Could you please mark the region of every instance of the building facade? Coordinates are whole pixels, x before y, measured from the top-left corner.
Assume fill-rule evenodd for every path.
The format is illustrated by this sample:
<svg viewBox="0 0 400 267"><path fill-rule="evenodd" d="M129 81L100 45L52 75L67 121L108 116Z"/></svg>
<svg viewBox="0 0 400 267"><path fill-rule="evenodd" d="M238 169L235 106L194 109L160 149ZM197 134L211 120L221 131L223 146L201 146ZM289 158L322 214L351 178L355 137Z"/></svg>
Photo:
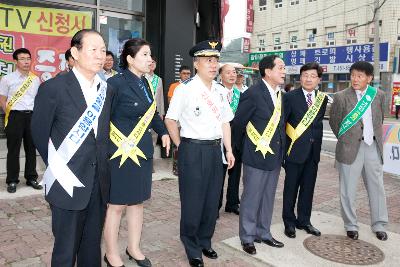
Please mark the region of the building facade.
<svg viewBox="0 0 400 267"><path fill-rule="evenodd" d="M374 17L374 0L362 1L354 0L255 0L253 5L254 13L254 28L251 39L251 53L278 53L284 57L288 72L288 82L298 84L299 66L307 61L319 61L325 71L323 78L322 87L323 91L335 92L348 86L349 82L348 70L351 63L360 60L373 61L373 46L375 30L373 21ZM383 90L390 91L394 73L399 73L400 33L400 6L398 0L380 0L379 16L380 32L380 58L381 84ZM249 62L257 61L257 54Z"/></svg>

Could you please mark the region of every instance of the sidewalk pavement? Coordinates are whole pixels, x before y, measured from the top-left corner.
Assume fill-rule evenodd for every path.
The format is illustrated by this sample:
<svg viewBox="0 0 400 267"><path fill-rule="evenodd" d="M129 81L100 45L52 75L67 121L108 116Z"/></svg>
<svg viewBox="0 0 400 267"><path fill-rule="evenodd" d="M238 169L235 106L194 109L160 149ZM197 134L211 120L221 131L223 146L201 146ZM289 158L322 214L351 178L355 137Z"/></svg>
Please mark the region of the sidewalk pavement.
<svg viewBox="0 0 400 267"><path fill-rule="evenodd" d="M5 193L5 177L0 177L0 266L33 266L49 266L53 242L51 228L51 220L49 207L41 192L26 188L22 180L15 195ZM180 205L177 178L172 175L172 163L170 159L155 159L155 172L152 193L152 198L145 203L144 223L141 246L144 253L152 262L154 266L189 266L179 236ZM238 216L221 211L213 239L213 247L218 253L220 257L216 260L204 259L206 266L266 266L265 262L226 245L223 241L238 235ZM340 210L338 192L338 177L337 172L333 167L334 159L328 155L323 155L321 159L314 197L314 210L336 216L340 218ZM400 233L400 178L385 173L384 178L389 215L388 231ZM357 212L360 223L370 224L368 201L365 188L360 179L360 185L357 200ZM283 230L281 215L284 170L282 169L275 200L274 214L272 224L278 224L271 228ZM127 222L123 219L120 232L120 251L126 266L137 266L129 261L124 253L127 242ZM28 192L22 196L18 195L22 188ZM346 235L342 225L331 225L342 229L342 234ZM362 231L359 238L372 234ZM305 248L302 253L309 253ZM278 235L277 230L273 234Z"/></svg>

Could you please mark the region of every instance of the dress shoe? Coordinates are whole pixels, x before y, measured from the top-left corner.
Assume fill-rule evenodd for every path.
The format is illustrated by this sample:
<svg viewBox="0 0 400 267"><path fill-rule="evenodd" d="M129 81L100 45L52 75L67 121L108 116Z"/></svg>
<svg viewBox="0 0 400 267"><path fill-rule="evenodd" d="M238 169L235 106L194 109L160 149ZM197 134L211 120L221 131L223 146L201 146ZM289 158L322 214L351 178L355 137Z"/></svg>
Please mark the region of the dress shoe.
<svg viewBox="0 0 400 267"><path fill-rule="evenodd" d="M297 228L301 230L305 230L308 234L311 234L315 236L320 236L321 234L321 232L313 226L310 223L309 225L301 226L296 226Z"/></svg>
<svg viewBox="0 0 400 267"><path fill-rule="evenodd" d="M189 262L190 266L195 267L203 267L204 265L203 260L200 258L193 258L189 260Z"/></svg>
<svg viewBox="0 0 400 267"><path fill-rule="evenodd" d="M28 180L26 183L27 186L31 186L33 188L37 190L39 190L43 189L42 185L41 185L35 180Z"/></svg>
<svg viewBox="0 0 400 267"><path fill-rule="evenodd" d="M15 183L9 183L7 186L7 192L10 193L14 193L16 192L17 184Z"/></svg>
<svg viewBox="0 0 400 267"><path fill-rule="evenodd" d="M347 236L352 239L354 240L358 240L359 234L358 236L358 231L347 231Z"/></svg>
<svg viewBox="0 0 400 267"><path fill-rule="evenodd" d="M242 243L242 245L243 251L244 251L249 254L251 255L255 255L256 253L256 249L253 243Z"/></svg>
<svg viewBox="0 0 400 267"><path fill-rule="evenodd" d="M211 259L217 259L218 257L218 255L216 251L211 248L207 249L202 249L202 251L203 255Z"/></svg>
<svg viewBox="0 0 400 267"><path fill-rule="evenodd" d="M284 244L282 242L275 240L277 239L272 238L270 239L261 240L259 239L255 239L254 242L259 243L263 242L264 243L270 246L280 248L284 247Z"/></svg>
<svg viewBox="0 0 400 267"><path fill-rule="evenodd" d="M105 254L104 256L104 260L107 266L108 267L125 267L125 265L117 266L115 266L111 265L106 256Z"/></svg>
<svg viewBox="0 0 400 267"><path fill-rule="evenodd" d="M288 226L287 228L286 226L284 232L287 237L291 238L295 238L296 236L296 232L295 227L291 226Z"/></svg>
<svg viewBox="0 0 400 267"><path fill-rule="evenodd" d="M225 208L225 212L229 213L233 213L237 215L238 215L240 214L239 209L238 207L232 207L234 208L226 207Z"/></svg>
<svg viewBox="0 0 400 267"><path fill-rule="evenodd" d="M141 260L139 260L136 259L132 256L131 256L128 250L128 248L126 248L126 253L128 256L129 260L134 260L138 266L145 267L151 267L152 265L150 261L146 256L145 259Z"/></svg>
<svg viewBox="0 0 400 267"><path fill-rule="evenodd" d="M388 239L388 236L386 232L382 231L377 231L376 234L376 236L379 240L384 241Z"/></svg>

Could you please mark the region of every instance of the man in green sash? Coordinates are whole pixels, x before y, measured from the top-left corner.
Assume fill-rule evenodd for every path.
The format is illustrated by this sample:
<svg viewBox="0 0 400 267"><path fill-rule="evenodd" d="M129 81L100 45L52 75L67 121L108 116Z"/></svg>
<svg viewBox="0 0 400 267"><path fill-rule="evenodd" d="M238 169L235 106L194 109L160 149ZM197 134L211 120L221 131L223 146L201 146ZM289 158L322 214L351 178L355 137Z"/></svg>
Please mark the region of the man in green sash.
<svg viewBox="0 0 400 267"><path fill-rule="evenodd" d="M30 72L32 61L30 51L25 48L19 48L13 52L13 58L16 63L16 70L2 78L0 84L0 100L1 106L5 112L5 131L7 139L7 176L6 180L8 193L15 193L19 179L20 166L19 161L21 144L23 142L25 153L25 169L24 174L27 185L39 190L43 187L37 183L38 175L36 171L36 150L32 138L30 125L35 98L40 84L40 80L37 76Z"/></svg>
<svg viewBox="0 0 400 267"><path fill-rule="evenodd" d="M229 175L227 188L226 199L225 212L232 213L239 215L239 188L241 172L241 166L242 164L240 154L238 149L233 149L233 153L235 158L235 166L228 170ZM235 84L237 77L237 73L235 67L231 64L223 64L219 70L219 74L221 78L221 82L225 89L226 89L227 99L233 113L235 114L239 101L241 92L238 89ZM219 210L222 206L223 198L223 193L224 183L228 165L225 162L223 165L223 181L222 185L220 198L219 203ZM230 131L235 131L232 127Z"/></svg>
<svg viewBox="0 0 400 267"><path fill-rule="evenodd" d="M385 99L384 92L369 85L373 78L373 66L367 62L361 61L353 64L350 69L351 81L351 87L335 94L330 113L330 125L338 140L336 147L336 165L339 172L340 184L340 195L342 215L348 238L358 240L358 228L356 210L356 196L358 179L361 175L368 193L371 215L371 228L379 240L387 240L388 236L385 231L385 226L388 221L388 217L383 180L383 160L382 127L384 116L384 107Z"/></svg>
<svg viewBox="0 0 400 267"><path fill-rule="evenodd" d="M302 66L300 70L300 78L301 88L290 91L284 95L284 105L287 136L285 162L285 171L286 175L284 184L282 217L285 225L285 235L294 239L296 235L295 228L302 229L308 233L317 236L321 235L320 231L312 226L310 219L311 215L314 190L317 174L323 135L323 125L322 121L324 116L328 99L325 94L317 90L319 84L322 76L322 69L317 63L313 62ZM297 218L294 210L297 201Z"/></svg>

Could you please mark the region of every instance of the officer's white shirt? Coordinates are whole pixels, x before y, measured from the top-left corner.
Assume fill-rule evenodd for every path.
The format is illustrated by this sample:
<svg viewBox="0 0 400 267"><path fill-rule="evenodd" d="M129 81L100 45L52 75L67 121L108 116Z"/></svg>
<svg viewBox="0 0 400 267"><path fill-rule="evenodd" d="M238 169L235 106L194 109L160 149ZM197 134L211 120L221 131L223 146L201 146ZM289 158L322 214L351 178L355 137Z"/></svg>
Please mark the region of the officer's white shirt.
<svg viewBox="0 0 400 267"><path fill-rule="evenodd" d="M7 97L7 103L15 93L21 86L28 76L26 76L17 70L5 76L0 80L0 95ZM40 81L39 77L35 77L31 86L21 98L13 105L12 110L33 110L34 104L34 100L38 91L38 87L40 86Z"/></svg>
<svg viewBox="0 0 400 267"><path fill-rule="evenodd" d="M274 106L275 106L277 101L277 97L276 93L280 90L280 88L278 85L275 89L270 85L269 84L266 80L262 79L263 83L264 82L267 87L273 102Z"/></svg>
<svg viewBox="0 0 400 267"><path fill-rule="evenodd" d="M181 126L181 137L204 140L212 140L222 138L222 123L226 123L232 120L234 116L226 98L226 89L221 85L214 81L212 81L212 86L210 91L197 74L191 79L182 83L176 88L169 107L166 117L167 118L178 121ZM216 116L211 109L203 99L200 93L206 90L209 94L212 100L219 110L221 120L217 120Z"/></svg>
<svg viewBox="0 0 400 267"><path fill-rule="evenodd" d="M90 83L92 82L88 80L75 68L72 69L72 70L76 77L80 85L86 104L89 105L89 103L93 103L95 101L97 94L97 88L102 79L100 77L97 73L94 78L93 84ZM93 124L93 128L95 136L97 136L98 121L96 119Z"/></svg>

